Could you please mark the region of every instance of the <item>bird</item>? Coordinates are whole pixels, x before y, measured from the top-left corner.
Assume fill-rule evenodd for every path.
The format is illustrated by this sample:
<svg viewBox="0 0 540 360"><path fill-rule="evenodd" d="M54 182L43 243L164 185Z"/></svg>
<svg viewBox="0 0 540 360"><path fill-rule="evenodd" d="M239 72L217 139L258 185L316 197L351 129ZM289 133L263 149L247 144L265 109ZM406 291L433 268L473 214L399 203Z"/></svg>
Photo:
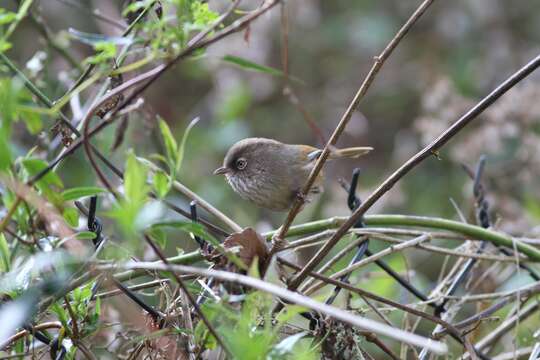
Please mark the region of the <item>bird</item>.
<svg viewBox="0 0 540 360"><path fill-rule="evenodd" d="M243 198L249 200L259 207L275 211L287 211L295 200L301 193L302 188L306 183L310 174L323 150L308 145L286 144L273 139L257 137L240 140L230 147L223 160L223 165L214 171L214 175L224 175L233 190ZM353 147L340 149L332 148L328 159L355 158L369 153L374 148L367 147ZM320 172L304 201L309 202L313 195L323 192L323 173Z"/></svg>

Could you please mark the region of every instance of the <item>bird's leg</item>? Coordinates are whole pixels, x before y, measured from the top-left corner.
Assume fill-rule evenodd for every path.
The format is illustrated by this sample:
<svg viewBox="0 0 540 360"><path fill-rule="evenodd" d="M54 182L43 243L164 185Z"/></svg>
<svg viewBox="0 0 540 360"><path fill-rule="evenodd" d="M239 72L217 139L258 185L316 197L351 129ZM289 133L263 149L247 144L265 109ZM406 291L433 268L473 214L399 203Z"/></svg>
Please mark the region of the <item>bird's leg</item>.
<svg viewBox="0 0 540 360"><path fill-rule="evenodd" d="M284 238L280 236L282 226L278 228L274 235L272 237L272 248L274 253L276 253L282 250L289 243Z"/></svg>

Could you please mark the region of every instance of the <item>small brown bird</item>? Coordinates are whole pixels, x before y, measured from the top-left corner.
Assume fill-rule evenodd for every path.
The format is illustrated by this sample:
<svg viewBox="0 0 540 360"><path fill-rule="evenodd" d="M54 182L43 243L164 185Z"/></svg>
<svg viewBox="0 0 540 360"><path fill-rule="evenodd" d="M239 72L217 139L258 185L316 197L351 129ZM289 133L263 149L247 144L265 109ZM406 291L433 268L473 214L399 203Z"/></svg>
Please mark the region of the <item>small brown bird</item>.
<svg viewBox="0 0 540 360"><path fill-rule="evenodd" d="M247 138L237 142L229 149L224 159L223 166L215 170L214 174L224 174L234 191L244 198L251 201L261 207L277 211L287 211L305 184L322 150L306 145L285 144L275 140L263 138ZM355 158L372 151L372 147L352 147L343 149L333 149L328 159ZM310 191L310 195L322 192L322 186L323 176L321 171Z"/></svg>

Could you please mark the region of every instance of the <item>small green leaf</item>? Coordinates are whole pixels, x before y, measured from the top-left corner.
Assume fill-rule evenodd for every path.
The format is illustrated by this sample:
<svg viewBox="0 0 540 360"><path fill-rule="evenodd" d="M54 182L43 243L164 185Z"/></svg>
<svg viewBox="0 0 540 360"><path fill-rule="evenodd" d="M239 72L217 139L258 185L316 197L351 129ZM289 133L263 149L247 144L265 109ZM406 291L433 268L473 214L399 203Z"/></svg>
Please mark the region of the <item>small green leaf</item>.
<svg viewBox="0 0 540 360"><path fill-rule="evenodd" d="M63 324L64 328L71 328L68 324L68 319L69 317L66 311L63 307L56 302L51 305L51 311L57 315L59 321Z"/></svg>
<svg viewBox="0 0 540 360"><path fill-rule="evenodd" d="M106 192L106 190L102 188L93 186L86 187L78 187L69 189L62 192L62 196L65 201L69 201L95 195Z"/></svg>
<svg viewBox="0 0 540 360"><path fill-rule="evenodd" d="M193 1L191 5L191 10L193 17L195 25L200 26L205 26L210 25L215 22L219 18L219 14L209 9L208 3L204 3L201 1Z"/></svg>
<svg viewBox="0 0 540 360"><path fill-rule="evenodd" d="M16 20L16 13L10 12L11 11L7 11L3 8L0 8L0 26L8 24Z"/></svg>
<svg viewBox="0 0 540 360"><path fill-rule="evenodd" d="M37 174L48 166L47 162L43 160L35 158L29 158L22 160L22 164L28 173L30 177ZM59 176L53 171L50 171L39 181L47 185L54 185L59 187L63 187L63 184Z"/></svg>
<svg viewBox="0 0 540 360"><path fill-rule="evenodd" d="M36 134L40 132L42 128L42 123L40 115L36 112L29 111L25 110L21 110L20 112L20 116L19 116L25 123L30 133L35 135Z"/></svg>
<svg viewBox="0 0 540 360"><path fill-rule="evenodd" d="M227 55L222 58L223 62L224 61L237 66L245 70L252 71L269 74L275 76L283 76L283 72L277 69L270 67L258 64L246 59L239 57L231 55Z"/></svg>
<svg viewBox="0 0 540 360"><path fill-rule="evenodd" d="M74 227L78 227L79 217L78 211L74 208L70 207L68 207L64 209L63 214L62 214L64 219L65 219L69 226Z"/></svg>
<svg viewBox="0 0 540 360"><path fill-rule="evenodd" d="M187 140L187 139L192 128L198 123L199 119L198 117L194 118L187 127L182 138L180 146L178 150L177 160L176 165L176 173L180 170L184 155L184 151ZM170 179L173 180L175 179Z"/></svg>
<svg viewBox="0 0 540 360"><path fill-rule="evenodd" d="M76 234L76 238L80 240L92 240L96 238L96 234L94 232L88 231L81 231L83 232L79 232Z"/></svg>
<svg viewBox="0 0 540 360"><path fill-rule="evenodd" d="M125 174L124 184L126 200L132 203L142 205L147 195L149 189L146 183L148 168L139 162L131 150L128 155Z"/></svg>
<svg viewBox="0 0 540 360"><path fill-rule="evenodd" d="M94 50L96 51L96 55L87 58L85 61L91 64L95 64L104 63L116 57L117 51L117 46L114 42L101 41L103 42L98 42L94 44Z"/></svg>
<svg viewBox="0 0 540 360"><path fill-rule="evenodd" d="M147 232L153 240L161 247L159 248L165 248L165 247L167 243L167 238L166 234L164 230L159 228L149 228L151 229Z"/></svg>
<svg viewBox="0 0 540 360"><path fill-rule="evenodd" d="M4 52L8 50L12 47L12 44L4 39L0 39L0 53Z"/></svg>
<svg viewBox="0 0 540 360"><path fill-rule="evenodd" d="M146 182L148 170L147 166L143 163L137 160L133 152L129 151L127 159L124 181L124 198L114 205L113 209L107 214L117 220L122 229L126 235L131 236L135 235L137 228L137 216L145 204L148 199L148 193L150 189Z"/></svg>
<svg viewBox="0 0 540 360"><path fill-rule="evenodd" d="M170 167L177 163L177 156L178 146L174 138L168 125L164 120L160 118L159 121L159 125L162 137L164 142L167 160Z"/></svg>
<svg viewBox="0 0 540 360"><path fill-rule="evenodd" d="M159 170L158 171L154 173L153 179L153 183L154 189L159 198L162 199L166 196L170 189L170 183L167 176L163 171Z"/></svg>
<svg viewBox="0 0 540 360"><path fill-rule="evenodd" d="M0 81L0 117L2 120L0 123L0 127L6 131L6 135L10 135L11 124L16 116L16 108L19 91L15 85L17 84L11 81L11 79L7 78L2 78Z"/></svg>
<svg viewBox="0 0 540 360"><path fill-rule="evenodd" d="M0 128L0 171L4 171L10 167L11 161L11 152L9 142L9 136L7 136L5 129Z"/></svg>
<svg viewBox="0 0 540 360"><path fill-rule="evenodd" d="M3 233L0 233L0 272L3 273L8 272L10 269L10 256L11 258L9 247L6 239Z"/></svg>

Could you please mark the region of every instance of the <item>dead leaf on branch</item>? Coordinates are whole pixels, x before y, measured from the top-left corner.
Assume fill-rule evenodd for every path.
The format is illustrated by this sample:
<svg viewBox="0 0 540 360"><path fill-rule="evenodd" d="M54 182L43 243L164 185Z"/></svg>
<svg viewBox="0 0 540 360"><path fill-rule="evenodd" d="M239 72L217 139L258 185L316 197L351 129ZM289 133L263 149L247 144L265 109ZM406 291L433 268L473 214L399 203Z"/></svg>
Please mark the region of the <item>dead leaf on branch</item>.
<svg viewBox="0 0 540 360"><path fill-rule="evenodd" d="M224 248L228 250L232 250L238 247L238 251L236 254L240 260L249 267L251 265L255 258L257 258L259 264L263 264L266 260L268 256L268 250L264 238L254 230L251 228L247 228L242 231L235 233L226 238L223 244Z"/></svg>

